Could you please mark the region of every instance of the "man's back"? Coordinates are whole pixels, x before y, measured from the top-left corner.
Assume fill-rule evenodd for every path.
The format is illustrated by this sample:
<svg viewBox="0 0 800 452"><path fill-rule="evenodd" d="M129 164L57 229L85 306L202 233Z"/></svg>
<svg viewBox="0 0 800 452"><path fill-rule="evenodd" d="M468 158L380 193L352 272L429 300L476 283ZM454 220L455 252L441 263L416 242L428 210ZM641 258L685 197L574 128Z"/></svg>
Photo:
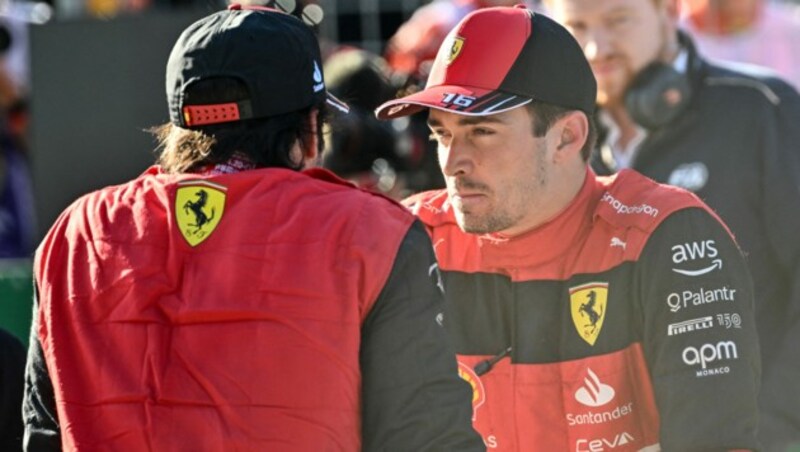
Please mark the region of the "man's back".
<svg viewBox="0 0 800 452"><path fill-rule="evenodd" d="M265 169L212 177L160 175L154 168L134 182L92 193L76 202L58 221L39 250L36 263L40 308L38 334L54 386L65 447L123 450L356 450L361 446L362 372L366 384L381 386L371 380L380 369L362 368L362 362L379 359L362 353L362 337L381 330L365 328L374 305L379 299L414 218L395 203L348 187L285 169ZM406 356L386 357L411 368ZM368 341L363 348L386 352ZM385 435L385 424L371 433ZM369 393L363 403L376 403ZM383 311L397 305L382 303Z"/></svg>

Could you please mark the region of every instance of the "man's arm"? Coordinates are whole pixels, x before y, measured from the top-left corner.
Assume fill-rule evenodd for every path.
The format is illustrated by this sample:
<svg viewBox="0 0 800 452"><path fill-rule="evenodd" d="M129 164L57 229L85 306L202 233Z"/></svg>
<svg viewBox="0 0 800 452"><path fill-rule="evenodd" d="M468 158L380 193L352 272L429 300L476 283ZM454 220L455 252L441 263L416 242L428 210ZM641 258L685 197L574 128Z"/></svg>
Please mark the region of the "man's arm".
<svg viewBox="0 0 800 452"><path fill-rule="evenodd" d="M27 363L25 371L25 381L22 411L24 425L23 450L40 452L61 451L61 438L53 388L39 337L39 314L38 291L34 288L34 309L29 344Z"/></svg>
<svg viewBox="0 0 800 452"><path fill-rule="evenodd" d="M21 438L23 429L20 414L20 407L23 389L23 378L25 363L25 350L23 344L15 337L4 329L0 329L0 450L21 450Z"/></svg>
<svg viewBox="0 0 800 452"><path fill-rule="evenodd" d="M361 362L363 382L363 451L485 451L482 439L471 427L471 392L468 385L457 376L455 355L443 329L436 320L444 308L443 296L438 286L438 270L430 240L418 220L412 225L401 245L388 280L362 328Z"/></svg>
<svg viewBox="0 0 800 452"><path fill-rule="evenodd" d="M660 438L663 451L720 451L738 449L759 449L756 438L757 414L756 398L760 376L760 363L753 308L753 292L751 279L741 253L726 229L707 211L696 207L674 213L662 223L652 235L641 256L637 279L640 289L645 354L650 371L661 423Z"/></svg>
<svg viewBox="0 0 800 452"><path fill-rule="evenodd" d="M800 126L800 95L787 87L778 91L781 101L774 111L774 116L762 138L762 185L760 189L763 227L767 232L764 242L769 245L758 252L767 254L780 268L754 269L752 273L772 271L771 280L777 282L771 287L759 287L758 303L766 303L758 307L762 327L769 325L761 332L765 366L760 397L763 408L760 433L764 439L774 441L772 446L800 438L800 391L792 390L800 379L800 362L797 358L797 348L800 343L800 242L795 238L800 226Z"/></svg>

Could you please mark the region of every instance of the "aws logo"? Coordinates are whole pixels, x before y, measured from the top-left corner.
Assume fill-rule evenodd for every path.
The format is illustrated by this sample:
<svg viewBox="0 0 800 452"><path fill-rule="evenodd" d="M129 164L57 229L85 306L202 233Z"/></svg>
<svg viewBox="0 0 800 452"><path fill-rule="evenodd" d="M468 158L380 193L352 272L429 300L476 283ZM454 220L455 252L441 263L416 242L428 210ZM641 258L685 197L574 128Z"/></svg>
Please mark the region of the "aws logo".
<svg viewBox="0 0 800 452"><path fill-rule="evenodd" d="M473 395L472 400L473 413L472 420L475 421L478 408L485 403L485 390L480 379L470 367L458 361L458 376L471 385Z"/></svg>
<svg viewBox="0 0 800 452"><path fill-rule="evenodd" d="M205 181L185 181L178 184L175 201L175 213L177 225L182 235L189 245L196 246L205 241L217 227L224 212L227 188L221 185Z"/></svg>
<svg viewBox="0 0 800 452"><path fill-rule="evenodd" d="M608 283L598 282L593 282L577 286L569 289L572 320L580 337L590 345L594 345L602 328L606 310L608 294Z"/></svg>
<svg viewBox="0 0 800 452"><path fill-rule="evenodd" d="M684 266L683 264L690 263L697 260L708 259L712 259L710 265L699 268L672 268L672 271L687 276L698 276L703 275L715 270L722 268L722 260L717 258L719 254L714 240L703 240L680 244L675 245L671 247L673 264Z"/></svg>

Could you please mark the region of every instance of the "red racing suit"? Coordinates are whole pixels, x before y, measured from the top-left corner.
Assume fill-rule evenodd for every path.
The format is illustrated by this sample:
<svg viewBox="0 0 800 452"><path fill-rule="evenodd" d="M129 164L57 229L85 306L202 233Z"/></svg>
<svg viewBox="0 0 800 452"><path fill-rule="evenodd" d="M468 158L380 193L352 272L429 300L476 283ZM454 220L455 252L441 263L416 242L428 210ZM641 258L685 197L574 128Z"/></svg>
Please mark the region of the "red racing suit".
<svg viewBox="0 0 800 452"><path fill-rule="evenodd" d="M385 199L353 188L323 170L300 172L274 168L219 175L167 175L153 167L138 179L84 196L67 209L56 222L36 253L35 268L39 304L34 320L24 408L27 450L192 451L233 451L484 450L479 437L471 430L468 386L457 378L456 364L442 328L434 320L442 308L441 293L427 271L434 261L429 238L405 209Z"/></svg>
<svg viewBox="0 0 800 452"><path fill-rule="evenodd" d="M756 448L756 395L760 374L750 277L738 248L724 225L692 193L658 184L636 173L625 170L611 178L598 178L589 170L586 181L576 199L551 222L516 237L465 234L458 227L445 191L427 192L405 201L429 229L441 270L449 316L444 323L456 346L460 375L473 386L473 422L490 451L627 451L632 450L699 451Z"/></svg>

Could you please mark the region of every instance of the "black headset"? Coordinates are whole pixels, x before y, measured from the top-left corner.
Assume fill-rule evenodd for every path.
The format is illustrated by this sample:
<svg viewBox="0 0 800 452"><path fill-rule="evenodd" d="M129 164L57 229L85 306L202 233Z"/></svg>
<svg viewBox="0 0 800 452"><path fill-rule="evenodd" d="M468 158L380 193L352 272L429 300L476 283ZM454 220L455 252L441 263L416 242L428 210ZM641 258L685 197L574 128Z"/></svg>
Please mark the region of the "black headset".
<svg viewBox="0 0 800 452"><path fill-rule="evenodd" d="M689 103L692 92L688 74L692 68L687 68L686 74L679 72L672 65L661 62L653 62L637 74L626 91L624 101L627 112L636 123L649 130L657 129L667 124L677 117ZM680 45L685 48L690 45L679 32Z"/></svg>

